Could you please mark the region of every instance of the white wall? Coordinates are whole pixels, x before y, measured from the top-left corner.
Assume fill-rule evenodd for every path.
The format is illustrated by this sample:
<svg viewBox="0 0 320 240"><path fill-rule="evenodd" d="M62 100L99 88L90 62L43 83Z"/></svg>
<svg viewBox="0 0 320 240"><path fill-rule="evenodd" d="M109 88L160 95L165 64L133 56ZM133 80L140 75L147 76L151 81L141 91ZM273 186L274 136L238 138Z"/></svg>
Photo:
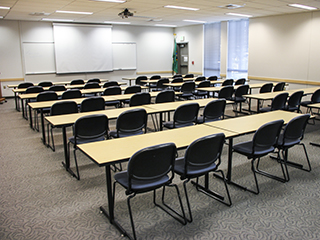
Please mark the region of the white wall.
<svg viewBox="0 0 320 240"><path fill-rule="evenodd" d="M250 19L249 30L249 64L248 75L252 77L273 78L299 80L320 81L320 70L319 66L320 54L320 12L306 12L308 13L293 14L277 16Z"/></svg>
<svg viewBox="0 0 320 240"><path fill-rule="evenodd" d="M192 26L177 28L175 30L176 35L177 33L177 42L179 42L182 37L185 39L181 42L188 42L189 58L189 72L194 73L202 74L203 72L203 25L194 25ZM194 61L194 65L192 65L192 61Z"/></svg>

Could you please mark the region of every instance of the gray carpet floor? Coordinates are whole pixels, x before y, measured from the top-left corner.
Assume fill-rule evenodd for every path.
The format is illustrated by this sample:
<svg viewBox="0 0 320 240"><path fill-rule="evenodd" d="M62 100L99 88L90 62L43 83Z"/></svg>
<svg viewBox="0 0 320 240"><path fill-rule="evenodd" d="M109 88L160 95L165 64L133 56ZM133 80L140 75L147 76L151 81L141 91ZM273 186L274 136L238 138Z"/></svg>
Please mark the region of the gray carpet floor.
<svg viewBox="0 0 320 240"><path fill-rule="evenodd" d="M0 105L0 222L0 239L84 239L125 239L99 210L99 206L106 206L106 189L104 168L100 168L82 154L78 153L81 179L77 181L64 170L61 163L64 158L60 128L55 130L56 153L44 146L40 139L41 133L33 131L22 117L14 108L14 99L9 99L7 103ZM148 193L136 196L132 201L132 205L138 239L267 239L274 240L290 239L301 240L320 239L320 148L312 146L308 142L320 142L319 130L320 123L308 125L304 139L312 166L312 172L307 172L289 167L291 180L285 184L262 176L257 176L261 192L258 196L229 185L233 205L228 207L200 193L190 183L188 187L194 221L183 226L152 204L152 194ZM234 153L233 180L249 187L255 186L248 159ZM131 233L130 225L126 203L125 191L118 185L116 195L116 219ZM279 175L280 169L275 161L265 156L261 167ZM289 151L289 159L304 163L305 159L302 148L297 146ZM223 193L222 182L210 175L210 187ZM227 145L223 151L221 169L226 173ZM174 204L177 200L173 191L168 191L168 201ZM181 180L176 176L175 180L185 201ZM235 142L251 139L252 135L238 137ZM126 146L118 146L120 151ZM73 133L69 130L69 136Z"/></svg>

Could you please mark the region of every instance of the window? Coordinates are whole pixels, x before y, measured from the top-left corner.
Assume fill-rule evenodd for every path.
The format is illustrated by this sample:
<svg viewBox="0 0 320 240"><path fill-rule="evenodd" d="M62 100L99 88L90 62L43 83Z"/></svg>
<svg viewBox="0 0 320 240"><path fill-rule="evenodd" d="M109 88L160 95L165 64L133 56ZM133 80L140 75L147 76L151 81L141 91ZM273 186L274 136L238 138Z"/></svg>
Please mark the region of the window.
<svg viewBox="0 0 320 240"><path fill-rule="evenodd" d="M247 78L248 74L248 40L249 22L248 18L236 21L229 21L228 28L228 55L227 74L227 78L237 79L242 78Z"/></svg>
<svg viewBox="0 0 320 240"><path fill-rule="evenodd" d="M216 23L204 24L204 74L206 77L213 76L220 76L220 50L221 30L221 26L220 22Z"/></svg>

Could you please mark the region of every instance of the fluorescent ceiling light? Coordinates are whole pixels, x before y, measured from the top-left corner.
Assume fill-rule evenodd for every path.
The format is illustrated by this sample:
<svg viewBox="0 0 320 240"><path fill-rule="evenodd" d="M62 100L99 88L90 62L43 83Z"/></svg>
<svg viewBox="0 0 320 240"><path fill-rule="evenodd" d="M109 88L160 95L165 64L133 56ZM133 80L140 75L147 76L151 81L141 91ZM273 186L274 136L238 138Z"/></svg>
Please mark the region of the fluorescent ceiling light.
<svg viewBox="0 0 320 240"><path fill-rule="evenodd" d="M186 20L188 19L182 21L188 22L201 23L206 23L206 21L194 20Z"/></svg>
<svg viewBox="0 0 320 240"><path fill-rule="evenodd" d="M111 24L131 24L131 22L118 22L108 21L104 21L104 23Z"/></svg>
<svg viewBox="0 0 320 240"><path fill-rule="evenodd" d="M192 8L179 6L167 5L163 7L169 8L178 9L184 10L197 11L200 9L196 8Z"/></svg>
<svg viewBox="0 0 320 240"><path fill-rule="evenodd" d="M159 24L155 24L155 26L164 27L177 27L177 25L173 25Z"/></svg>
<svg viewBox="0 0 320 240"><path fill-rule="evenodd" d="M60 21L67 22L71 22L75 20L70 19L60 19L46 18L42 18L43 21L58 21L62 22Z"/></svg>
<svg viewBox="0 0 320 240"><path fill-rule="evenodd" d="M242 14L236 13L224 13L227 15L236 16L249 18L253 16L251 15Z"/></svg>
<svg viewBox="0 0 320 240"><path fill-rule="evenodd" d="M91 1L95 1L106 2L121 3L125 3L127 1L125 0L89 0Z"/></svg>
<svg viewBox="0 0 320 240"><path fill-rule="evenodd" d="M314 7L308 6L300 4L288 4L288 6L299 8L307 10L315 10L318 8Z"/></svg>
<svg viewBox="0 0 320 240"><path fill-rule="evenodd" d="M3 19L3 16L0 16L0 19Z"/></svg>
<svg viewBox="0 0 320 240"><path fill-rule="evenodd" d="M10 8L11 7L0 6L0 10L1 9L9 10Z"/></svg>
<svg viewBox="0 0 320 240"><path fill-rule="evenodd" d="M74 14L78 14L91 15L94 13L92 12L84 12L70 11L62 11L58 10L55 12L59 13L63 13Z"/></svg>

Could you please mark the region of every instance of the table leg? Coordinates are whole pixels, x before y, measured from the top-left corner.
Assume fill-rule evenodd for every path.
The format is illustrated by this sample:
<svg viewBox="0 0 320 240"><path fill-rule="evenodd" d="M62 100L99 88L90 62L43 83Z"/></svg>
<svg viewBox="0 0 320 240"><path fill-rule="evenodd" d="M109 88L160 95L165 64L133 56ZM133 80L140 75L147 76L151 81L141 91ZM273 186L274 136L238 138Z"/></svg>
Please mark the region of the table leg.
<svg viewBox="0 0 320 240"><path fill-rule="evenodd" d="M233 142L233 138L229 138L228 159L227 174L226 179L227 177L227 182L230 183L231 181L232 165L232 154Z"/></svg>
<svg viewBox="0 0 320 240"><path fill-rule="evenodd" d="M44 119L44 115L42 107L40 110L41 116L41 122L42 136L42 140L43 144L47 146L46 141L45 130Z"/></svg>
<svg viewBox="0 0 320 240"><path fill-rule="evenodd" d="M33 129L34 129L33 126L32 114L32 110L30 106L29 107L29 120L30 128Z"/></svg>
<svg viewBox="0 0 320 240"><path fill-rule="evenodd" d="M159 123L160 127L159 125L159 130L162 131L163 129L163 115L164 114L160 113L159 119Z"/></svg>
<svg viewBox="0 0 320 240"><path fill-rule="evenodd" d="M27 117L25 113L24 103L23 99L21 99L21 103L22 115L23 118L27 119Z"/></svg>
<svg viewBox="0 0 320 240"><path fill-rule="evenodd" d="M15 106L16 110L19 111L20 110L18 106L17 95L16 91L15 93L14 91Z"/></svg>

